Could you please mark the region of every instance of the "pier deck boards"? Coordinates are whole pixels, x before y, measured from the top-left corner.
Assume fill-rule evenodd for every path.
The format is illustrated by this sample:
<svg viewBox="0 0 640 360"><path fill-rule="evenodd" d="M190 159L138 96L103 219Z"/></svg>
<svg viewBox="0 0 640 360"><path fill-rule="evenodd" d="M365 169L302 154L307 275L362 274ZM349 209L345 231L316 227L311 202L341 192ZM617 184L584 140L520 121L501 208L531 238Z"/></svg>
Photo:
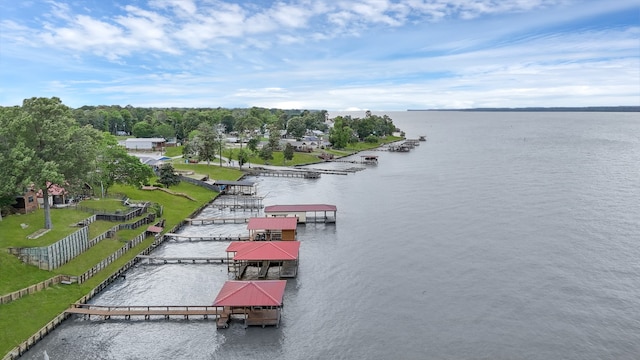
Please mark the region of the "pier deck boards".
<svg viewBox="0 0 640 360"><path fill-rule="evenodd" d="M164 235L164 236L173 241L193 242L200 241L246 241L250 240L249 236L244 236L240 235L236 236L227 235L211 236L193 236L183 235L172 233L168 233Z"/></svg>
<svg viewBox="0 0 640 360"><path fill-rule="evenodd" d="M189 319L190 316L201 316L206 319L210 316L218 317L222 312L223 308L216 306L124 306L107 306L83 304L73 304L70 308L65 311L66 313L83 315L89 318L92 316L100 316L107 320L112 317L121 316L128 320L133 316L141 316L148 320L152 316L162 316L167 319L173 316L181 316L185 319Z"/></svg>
<svg viewBox="0 0 640 360"><path fill-rule="evenodd" d="M242 223L248 223L250 218L248 217L233 217L229 218L197 218L185 219L185 221L192 225L220 224L233 223L235 224Z"/></svg>
<svg viewBox="0 0 640 360"><path fill-rule="evenodd" d="M166 257L143 255L138 255L137 258L142 260L146 260L146 264L169 264L171 263L186 264L190 263L194 264L198 263L202 264L203 263L212 264L216 263L220 264L225 263L230 261L227 257Z"/></svg>

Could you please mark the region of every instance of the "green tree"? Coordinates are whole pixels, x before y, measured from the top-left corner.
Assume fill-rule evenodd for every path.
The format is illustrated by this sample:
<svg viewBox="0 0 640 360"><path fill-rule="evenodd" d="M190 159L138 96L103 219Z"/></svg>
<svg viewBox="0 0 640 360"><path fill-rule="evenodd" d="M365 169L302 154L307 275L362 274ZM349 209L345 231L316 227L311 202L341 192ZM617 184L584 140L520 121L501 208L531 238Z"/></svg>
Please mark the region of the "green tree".
<svg viewBox="0 0 640 360"><path fill-rule="evenodd" d="M174 129L171 125L167 124L159 124L154 127L154 135L165 139L170 139L174 138L176 134Z"/></svg>
<svg viewBox="0 0 640 360"><path fill-rule="evenodd" d="M107 133L104 133L98 148L98 154L96 164L96 179L93 183L99 184L103 192L116 183L124 184L138 187L147 182L154 176L153 170L149 166L142 163L139 158L129 155L124 147L119 145L116 137Z"/></svg>
<svg viewBox="0 0 640 360"><path fill-rule="evenodd" d="M168 188L173 185L178 185L180 182L180 178L175 172L173 166L169 163L165 163L159 167L158 182L162 184Z"/></svg>
<svg viewBox="0 0 640 360"><path fill-rule="evenodd" d="M30 159L33 155L33 151L25 147L24 143L17 141L18 139L10 132L10 123L16 118L20 116L20 107L0 108L0 222L2 219L2 209L15 203L16 195L23 191L29 184L24 183L26 180L22 176L27 170Z"/></svg>
<svg viewBox="0 0 640 360"><path fill-rule="evenodd" d="M260 139L256 137L254 137L250 139L249 140L247 143L247 148L254 153L257 152L257 147L260 141Z"/></svg>
<svg viewBox="0 0 640 360"><path fill-rule="evenodd" d="M209 125L205 123L201 123L193 134L192 141L192 145L196 152L199 161L207 161L207 164L210 164L210 161L214 160L216 153L220 147L220 138L217 132Z"/></svg>
<svg viewBox="0 0 640 360"><path fill-rule="evenodd" d="M240 169L242 169L242 166L249 161L249 151L245 149L240 149L238 153L238 160Z"/></svg>
<svg viewBox="0 0 640 360"><path fill-rule="evenodd" d="M289 161L293 159L294 155L294 146L289 143L287 143L283 151L283 158L285 165L287 160L288 161Z"/></svg>
<svg viewBox="0 0 640 360"><path fill-rule="evenodd" d="M331 130L329 136L329 140L334 148L340 149L346 147L351 140L353 136L353 132L351 128L345 124L345 119L341 117L337 117L334 122L334 126Z"/></svg>
<svg viewBox="0 0 640 360"><path fill-rule="evenodd" d="M133 126L132 133L135 137L140 138L149 138L153 136L154 132L153 126L147 122L145 121L142 121L138 122Z"/></svg>
<svg viewBox="0 0 640 360"><path fill-rule="evenodd" d="M307 129L305 122L303 118L298 116L290 118L287 124L287 135L299 140L305 135Z"/></svg>
<svg viewBox="0 0 640 360"><path fill-rule="evenodd" d="M280 147L280 131L275 125L271 125L269 129L268 147L269 146L274 151L279 149Z"/></svg>
<svg viewBox="0 0 640 360"><path fill-rule="evenodd" d="M91 174L95 169L93 165L97 151L97 143L101 133L89 126L79 127L72 117L70 108L64 105L59 98L35 98L25 99L22 106L22 114L9 124L9 130L24 147L32 156L28 159L25 171L22 175L21 183L32 182L36 189L42 190L44 203L45 222L44 228L48 229L52 228L48 193L49 187L56 184L69 189L75 186L79 187L90 178Z"/></svg>
<svg viewBox="0 0 640 360"><path fill-rule="evenodd" d="M258 154L261 159L265 161L265 163L268 163L268 161L273 159L273 150L270 146L266 145L260 149L259 154Z"/></svg>

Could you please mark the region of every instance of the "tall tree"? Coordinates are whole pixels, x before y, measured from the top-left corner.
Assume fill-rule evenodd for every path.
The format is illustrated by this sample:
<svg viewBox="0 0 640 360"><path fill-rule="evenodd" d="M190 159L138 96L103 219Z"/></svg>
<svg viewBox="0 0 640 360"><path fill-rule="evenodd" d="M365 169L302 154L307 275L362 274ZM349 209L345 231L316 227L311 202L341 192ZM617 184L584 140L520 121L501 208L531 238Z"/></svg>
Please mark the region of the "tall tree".
<svg viewBox="0 0 640 360"><path fill-rule="evenodd" d="M280 147L280 131L275 125L271 125L269 128L269 132L268 145L272 150L278 150Z"/></svg>
<svg viewBox="0 0 640 360"><path fill-rule="evenodd" d="M294 148L292 144L287 142L283 151L283 160L286 165L286 161L289 161L293 159L294 155Z"/></svg>
<svg viewBox="0 0 640 360"><path fill-rule="evenodd" d="M12 107L10 108L0 108L0 222L2 219L2 214L1 210L6 206L11 205L15 202L15 197L28 186L22 176L26 170L30 159L33 155L33 151L25 147L10 131L10 122L15 118L20 116L20 107Z"/></svg>
<svg viewBox="0 0 640 360"><path fill-rule="evenodd" d="M147 182L150 178L154 176L153 170L149 166L142 163L139 158L129 155L124 147L119 145L116 137L107 133L104 133L99 146L96 161L96 185L99 184L103 192L116 183L134 186L139 186Z"/></svg>
<svg viewBox="0 0 640 360"><path fill-rule="evenodd" d="M273 159L273 150L270 146L266 145L264 145L260 150L258 155L259 155L260 158L265 161L265 164L268 164L268 161Z"/></svg>
<svg viewBox="0 0 640 360"><path fill-rule="evenodd" d="M298 116L296 116L288 120L287 127L287 135L288 135L296 139L301 139L305 135L307 128L304 119Z"/></svg>
<svg viewBox="0 0 640 360"><path fill-rule="evenodd" d="M42 191L44 203L45 221L44 228L48 229L52 228L48 191L53 184L69 188L80 184L89 179L96 156L97 144L100 134L97 130L87 126L79 127L72 117L70 108L64 105L59 98L35 98L25 99L22 106L22 114L13 120L9 126L9 130L24 146L33 155L29 160L23 176L22 182L32 182L36 188Z"/></svg>
<svg viewBox="0 0 640 360"><path fill-rule="evenodd" d="M197 154L198 161L207 161L207 164L210 164L210 161L214 160L216 152L221 149L221 140L219 134L209 125L205 123L201 123L192 137L193 141L193 146ZM221 150L219 155L222 156Z"/></svg>
<svg viewBox="0 0 640 360"><path fill-rule="evenodd" d="M168 188L173 185L178 185L180 182L180 178L175 172L173 166L169 162L165 164L161 165L159 169L158 182L164 185Z"/></svg>
<svg viewBox="0 0 640 360"><path fill-rule="evenodd" d="M141 121L136 123L133 127L132 132L135 137L142 138L149 138L153 136L154 134L154 130L152 125L147 122L143 121Z"/></svg>

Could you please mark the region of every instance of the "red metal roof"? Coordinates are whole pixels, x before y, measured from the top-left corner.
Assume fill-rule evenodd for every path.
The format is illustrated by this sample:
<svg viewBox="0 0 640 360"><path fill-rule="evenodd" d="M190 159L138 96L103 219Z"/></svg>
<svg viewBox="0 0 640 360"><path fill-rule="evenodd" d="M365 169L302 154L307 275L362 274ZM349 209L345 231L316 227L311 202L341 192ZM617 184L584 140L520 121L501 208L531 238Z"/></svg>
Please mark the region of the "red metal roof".
<svg viewBox="0 0 640 360"><path fill-rule="evenodd" d="M245 245L237 248L233 260L256 261L268 260L275 261L295 260L298 259L300 245L300 241L247 241Z"/></svg>
<svg viewBox="0 0 640 360"><path fill-rule="evenodd" d="M240 249L248 244L250 244L254 242L252 241L234 241L230 243L226 250L226 252L236 252Z"/></svg>
<svg viewBox="0 0 640 360"><path fill-rule="evenodd" d="M283 296L286 284L286 280L263 280L259 281L226 281L212 305L217 306L246 307L251 306L282 306L283 300Z"/></svg>
<svg viewBox="0 0 640 360"><path fill-rule="evenodd" d="M296 212L327 211L337 211L337 207L335 205L321 204L299 204L295 205L275 205L267 206L263 209L265 213L272 212Z"/></svg>
<svg viewBox="0 0 640 360"><path fill-rule="evenodd" d="M297 218L293 217L253 217L255 218L250 218L246 229L253 230L295 230L297 227Z"/></svg>

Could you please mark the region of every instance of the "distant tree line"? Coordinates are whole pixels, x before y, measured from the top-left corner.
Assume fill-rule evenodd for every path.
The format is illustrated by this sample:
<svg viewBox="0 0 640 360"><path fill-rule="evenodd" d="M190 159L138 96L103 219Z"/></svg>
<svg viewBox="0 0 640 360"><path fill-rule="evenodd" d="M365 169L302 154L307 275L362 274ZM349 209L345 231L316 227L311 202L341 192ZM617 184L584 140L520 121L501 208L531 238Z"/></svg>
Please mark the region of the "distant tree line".
<svg viewBox="0 0 640 360"><path fill-rule="evenodd" d="M72 110L72 115L81 126L89 125L98 130L108 132L114 135L131 135L137 137L162 137L168 139L176 138L179 142L187 140L192 132L204 126L224 128L225 133L260 132L264 133L267 129L272 128L279 130L285 130L300 137L308 130L327 131L326 119L327 111L267 109L258 107L229 109L225 108L152 108L127 106L123 107L117 106L85 106Z"/></svg>

